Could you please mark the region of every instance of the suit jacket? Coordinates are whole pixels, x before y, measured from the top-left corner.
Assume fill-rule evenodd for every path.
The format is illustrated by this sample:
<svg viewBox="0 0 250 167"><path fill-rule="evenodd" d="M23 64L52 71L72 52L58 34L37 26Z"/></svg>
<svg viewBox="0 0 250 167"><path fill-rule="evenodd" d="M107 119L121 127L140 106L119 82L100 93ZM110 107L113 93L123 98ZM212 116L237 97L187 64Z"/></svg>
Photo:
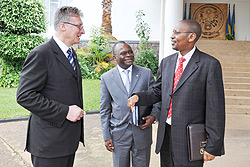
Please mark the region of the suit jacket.
<svg viewBox="0 0 250 167"><path fill-rule="evenodd" d="M130 92L128 94L123 83L117 66L101 76L101 80L100 87L101 91L100 102L100 116L103 134L104 139L105 141L111 139L115 141L119 140L129 125L132 118L132 113L127 106L127 101L128 97L130 97L132 93L140 91L146 91L151 87L154 82L154 78L152 74L150 69L142 67L137 65L133 65L132 70L132 76L130 88ZM135 142L135 146L139 149L146 148L152 144L152 127L147 128L143 130L136 126L132 125L132 128ZM156 105L151 112L151 115L158 117L159 111Z"/></svg>
<svg viewBox="0 0 250 167"><path fill-rule="evenodd" d="M149 105L162 100L162 106L158 129L156 153L159 153L164 139L166 120L171 98L172 96L172 116L171 131L173 155L174 161L179 163L179 165L192 166L198 165L203 163L203 161L198 161L190 162L188 159L187 126L188 124L204 123L208 136L208 141L205 150L209 153L217 156L221 155L221 151L224 144L225 118L225 101L221 66L218 60L196 49L185 69L180 79L174 92L172 93L175 68L178 55L177 53L171 55L163 59L159 68L156 82L152 89L144 93L137 93L140 99L137 105Z"/></svg>
<svg viewBox="0 0 250 167"><path fill-rule="evenodd" d="M79 141L83 141L83 119L74 123L67 120L66 118L68 111L70 105L76 105L83 108L82 91L82 82L81 73L75 52L73 50L73 55L76 67L76 73L73 69L69 61L54 40L50 39L49 41L37 47L29 53L26 59L21 73L19 85L17 92L17 102L31 112L29 120L26 148L30 153L36 156L48 158L59 157L73 154L78 148Z"/></svg>

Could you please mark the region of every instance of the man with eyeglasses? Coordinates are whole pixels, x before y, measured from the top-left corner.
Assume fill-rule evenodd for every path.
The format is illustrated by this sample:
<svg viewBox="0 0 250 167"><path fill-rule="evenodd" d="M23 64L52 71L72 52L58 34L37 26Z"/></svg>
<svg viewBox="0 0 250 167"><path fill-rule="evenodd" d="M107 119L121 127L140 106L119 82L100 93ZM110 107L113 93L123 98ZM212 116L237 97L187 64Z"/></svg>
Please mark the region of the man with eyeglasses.
<svg viewBox="0 0 250 167"><path fill-rule="evenodd" d="M148 90L154 82L154 78L150 69L142 67L137 65L133 65L134 59L134 54L130 46L122 40L113 45L113 53L117 62L117 66L101 76L100 91L100 116L104 141L107 150L113 153L113 167L129 167L131 161L133 167L147 167L149 166L152 138L152 129L151 125L158 116L160 110L158 109L156 105L150 111L151 113L147 116L143 117L145 123L139 126L134 125L133 121L133 115L129 107L127 107L127 99L135 92Z"/></svg>
<svg viewBox="0 0 250 167"><path fill-rule="evenodd" d="M83 112L82 85L82 80L81 73L76 53L71 46L80 42L81 35L85 33L81 18L83 15L81 11L75 7L63 6L56 11L54 22L55 35L48 41L32 50L27 57L23 66L20 78L19 86L17 92L17 102L25 108L30 111L29 121L26 146L25 150L31 153L31 157L34 167L73 167L75 154L79 144L79 141L84 142L83 123Z"/></svg>
<svg viewBox="0 0 250 167"><path fill-rule="evenodd" d="M153 88L145 92L138 92L128 100L128 107L132 107L135 105L151 105L157 102L161 101L162 103L157 136L156 153L160 152L161 166L164 167L202 167L204 161L211 161L217 156L224 154L225 111L225 101L221 66L219 61L213 57L199 50L195 45L201 35L201 26L197 21L191 20L183 20L176 24L171 36L172 48L178 52L171 55L163 59L158 70L158 76ZM187 126L191 124L205 124L205 129L208 136L203 159L194 161L189 161L187 130ZM199 142L197 146L199 147Z"/></svg>

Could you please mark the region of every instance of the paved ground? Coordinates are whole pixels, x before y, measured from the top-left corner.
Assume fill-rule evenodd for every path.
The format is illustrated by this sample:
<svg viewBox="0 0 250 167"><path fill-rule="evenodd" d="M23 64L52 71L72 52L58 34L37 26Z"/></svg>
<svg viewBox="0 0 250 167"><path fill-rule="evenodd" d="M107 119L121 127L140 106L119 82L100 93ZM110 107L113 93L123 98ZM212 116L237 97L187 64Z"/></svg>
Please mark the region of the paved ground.
<svg viewBox="0 0 250 167"><path fill-rule="evenodd" d="M205 164L205 167L250 167L250 160L249 156L250 148L250 116L246 115L243 116L239 115L227 115L226 135L225 139L225 143L226 155L221 157L216 158L213 162L209 162ZM0 123L0 167L31 167L30 155L28 152L24 152L24 148L26 135L27 121L17 121L13 122ZM78 150L76 154L75 167L112 167L112 155L105 149L102 137L99 118L99 114L89 114L85 116L85 134L86 148L80 145ZM151 162L150 167L159 167L159 156L152 151ZM154 125L153 128L154 133L153 138L155 140L156 125ZM152 146L152 150L154 150L155 142Z"/></svg>

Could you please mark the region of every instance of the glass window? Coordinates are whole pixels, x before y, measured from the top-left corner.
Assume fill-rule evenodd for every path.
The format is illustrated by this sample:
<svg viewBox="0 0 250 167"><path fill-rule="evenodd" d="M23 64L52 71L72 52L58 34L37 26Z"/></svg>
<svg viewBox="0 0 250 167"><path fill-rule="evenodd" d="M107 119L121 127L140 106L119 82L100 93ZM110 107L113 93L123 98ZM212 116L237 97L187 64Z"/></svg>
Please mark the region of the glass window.
<svg viewBox="0 0 250 167"><path fill-rule="evenodd" d="M47 17L48 26L52 26L54 21L54 15L58 7L68 5L73 1L71 0L44 0L45 12L45 13Z"/></svg>

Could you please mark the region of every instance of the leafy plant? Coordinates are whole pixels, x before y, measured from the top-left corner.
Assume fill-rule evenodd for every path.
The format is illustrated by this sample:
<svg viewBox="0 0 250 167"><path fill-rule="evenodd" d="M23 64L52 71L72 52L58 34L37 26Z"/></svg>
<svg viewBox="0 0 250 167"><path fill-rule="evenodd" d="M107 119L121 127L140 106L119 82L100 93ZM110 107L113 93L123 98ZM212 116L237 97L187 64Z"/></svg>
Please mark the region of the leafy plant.
<svg viewBox="0 0 250 167"><path fill-rule="evenodd" d="M46 28L45 20L46 20L45 14L43 13L44 9L40 1L31 1L23 0L25 1L17 0L1 0L0 7L0 31L2 32L6 32L14 34L21 34L34 33L38 34L42 32L45 32Z"/></svg>
<svg viewBox="0 0 250 167"><path fill-rule="evenodd" d="M139 45L140 49L138 54L135 60L135 64L143 66L151 69L152 73L156 76L159 62L158 58L155 54L153 50L148 48L148 42L150 35L150 30L151 32L150 26L141 18L145 16L144 12L141 10L140 10L136 12L136 15L137 23L135 28L137 35L140 39Z"/></svg>
<svg viewBox="0 0 250 167"><path fill-rule="evenodd" d="M19 75L23 64L26 57L33 48L39 45L45 41L42 37L38 35L46 30L46 24L44 10L42 3L37 0L30 1L26 0L22 1L18 0L1 0L0 7L0 49L1 47L0 54L1 63L0 66L0 87L16 87L19 79Z"/></svg>
<svg viewBox="0 0 250 167"><path fill-rule="evenodd" d="M138 57L136 58L135 63L135 64L146 67L146 68L150 68L152 72L152 73L155 77L157 75L158 65L159 61L157 56L155 54L153 50L154 49L147 49L145 50L141 50Z"/></svg>
<svg viewBox="0 0 250 167"><path fill-rule="evenodd" d="M144 10L139 10L137 11L136 12L136 26L135 28L137 36L141 39L140 40L139 47L143 50L147 48L148 46L148 41L150 37L150 33L151 29L149 25L143 20L143 18L145 15L143 11Z"/></svg>
<svg viewBox="0 0 250 167"><path fill-rule="evenodd" d="M90 39L88 43L88 47L84 49L85 48L78 49L77 52L80 58L79 62L81 65L81 69L83 74L83 78L96 79L100 79L101 74L105 73L107 71L115 66L112 62L113 58L113 55L109 54L110 53L112 49L111 47L107 47L107 40L104 35L103 32L103 28L98 28L100 27L93 26L91 29L91 34Z"/></svg>
<svg viewBox="0 0 250 167"><path fill-rule="evenodd" d="M19 72L21 71L23 63L26 57L32 49L45 41L43 38L37 35L31 35L29 34L21 35L5 33L4 34L0 34L0 39L1 37L0 44L1 49L0 52L0 58L2 59L4 67L2 68L5 68L6 72L10 73L14 71Z"/></svg>

